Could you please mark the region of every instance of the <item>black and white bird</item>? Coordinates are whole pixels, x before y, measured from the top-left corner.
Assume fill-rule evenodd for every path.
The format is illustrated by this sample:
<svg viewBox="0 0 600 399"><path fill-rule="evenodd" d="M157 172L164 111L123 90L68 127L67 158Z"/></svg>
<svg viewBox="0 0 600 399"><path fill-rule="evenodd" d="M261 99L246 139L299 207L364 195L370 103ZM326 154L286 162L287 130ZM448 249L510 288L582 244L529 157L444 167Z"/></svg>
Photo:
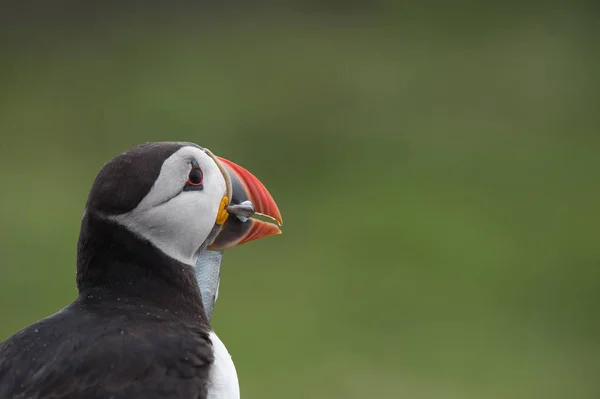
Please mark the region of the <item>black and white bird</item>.
<svg viewBox="0 0 600 399"><path fill-rule="evenodd" d="M82 221L77 253L77 279L78 297L64 309L27 327L0 343L0 399L150 399L154 398L237 399L240 395L236 370L227 349L211 328L210 319L218 291L221 251L248 241L280 233L278 225L251 218L254 213L270 216L281 225L281 215L272 197L260 181L246 170L192 143L163 142L139 145L117 156L103 167L93 183Z"/></svg>

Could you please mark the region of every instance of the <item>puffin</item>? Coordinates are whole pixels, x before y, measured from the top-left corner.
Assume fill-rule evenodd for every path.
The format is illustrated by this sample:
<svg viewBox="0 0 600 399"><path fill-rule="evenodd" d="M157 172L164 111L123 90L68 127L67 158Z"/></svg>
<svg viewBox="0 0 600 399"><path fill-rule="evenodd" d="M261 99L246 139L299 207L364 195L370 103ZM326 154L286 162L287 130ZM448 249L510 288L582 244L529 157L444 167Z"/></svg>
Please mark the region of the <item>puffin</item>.
<svg viewBox="0 0 600 399"><path fill-rule="evenodd" d="M26 327L0 343L0 399L151 399L156 398L239 399L240 392L236 369L228 351L211 327L211 318L218 291L223 251L251 241L281 233L282 216L273 198L262 182L246 169L196 144L187 142L154 142L138 145L116 156L102 167L92 185L83 214L77 248L76 273L77 298L63 309Z"/></svg>

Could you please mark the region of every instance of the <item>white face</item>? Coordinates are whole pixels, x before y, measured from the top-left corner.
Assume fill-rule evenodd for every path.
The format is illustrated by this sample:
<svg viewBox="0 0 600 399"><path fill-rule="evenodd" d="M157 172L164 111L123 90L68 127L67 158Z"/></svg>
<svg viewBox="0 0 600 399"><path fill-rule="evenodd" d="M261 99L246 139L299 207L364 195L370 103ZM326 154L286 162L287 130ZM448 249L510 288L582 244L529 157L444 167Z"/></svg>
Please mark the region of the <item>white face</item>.
<svg viewBox="0 0 600 399"><path fill-rule="evenodd" d="M227 194L227 183L223 174L212 157L201 149L194 147L182 147L163 163L160 173L151 190L131 212L110 217L114 220L151 242L167 255L186 264L195 265L199 249L206 240L214 227L222 198ZM202 189L187 184L189 177L196 181L199 174L189 175L194 166L202 171Z"/></svg>

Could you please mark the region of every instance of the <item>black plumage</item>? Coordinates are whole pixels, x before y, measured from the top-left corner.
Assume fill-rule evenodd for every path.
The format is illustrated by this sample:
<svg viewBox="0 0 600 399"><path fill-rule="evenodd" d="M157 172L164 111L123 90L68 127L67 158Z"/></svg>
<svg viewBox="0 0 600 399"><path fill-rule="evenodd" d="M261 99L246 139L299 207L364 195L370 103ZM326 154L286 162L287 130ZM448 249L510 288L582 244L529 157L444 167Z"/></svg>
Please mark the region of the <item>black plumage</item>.
<svg viewBox="0 0 600 399"><path fill-rule="evenodd" d="M79 293L75 301L61 311L22 330L0 344L0 399L99 399L206 398L209 369L214 359L209 337L210 327L203 309L200 293L192 267L170 258L150 243L102 215L108 212L122 213L134 208L150 189L163 161L182 146L175 145L158 148L135 149L140 153L124 153L106 165L95 180L82 223L78 246L77 267L77 285ZM146 174L134 173L142 169L123 167L133 161L142 163Z"/></svg>

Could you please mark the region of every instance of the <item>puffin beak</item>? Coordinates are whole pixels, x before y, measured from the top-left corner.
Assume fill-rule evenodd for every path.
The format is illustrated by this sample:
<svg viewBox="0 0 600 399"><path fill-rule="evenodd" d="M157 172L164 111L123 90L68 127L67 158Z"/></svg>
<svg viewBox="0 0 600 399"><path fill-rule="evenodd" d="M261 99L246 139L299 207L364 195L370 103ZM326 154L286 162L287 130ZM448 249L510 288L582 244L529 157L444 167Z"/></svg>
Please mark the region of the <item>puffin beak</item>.
<svg viewBox="0 0 600 399"><path fill-rule="evenodd" d="M220 251L234 247L250 241L274 235L281 234L282 216L273 198L266 188L257 178L244 168L226 159L214 156L222 170L231 184L230 199L223 198L226 203L222 203L221 214L225 214L223 223L218 217L217 224L223 224L223 228L208 249L216 251ZM273 223L251 218L255 215L263 216L273 221Z"/></svg>

